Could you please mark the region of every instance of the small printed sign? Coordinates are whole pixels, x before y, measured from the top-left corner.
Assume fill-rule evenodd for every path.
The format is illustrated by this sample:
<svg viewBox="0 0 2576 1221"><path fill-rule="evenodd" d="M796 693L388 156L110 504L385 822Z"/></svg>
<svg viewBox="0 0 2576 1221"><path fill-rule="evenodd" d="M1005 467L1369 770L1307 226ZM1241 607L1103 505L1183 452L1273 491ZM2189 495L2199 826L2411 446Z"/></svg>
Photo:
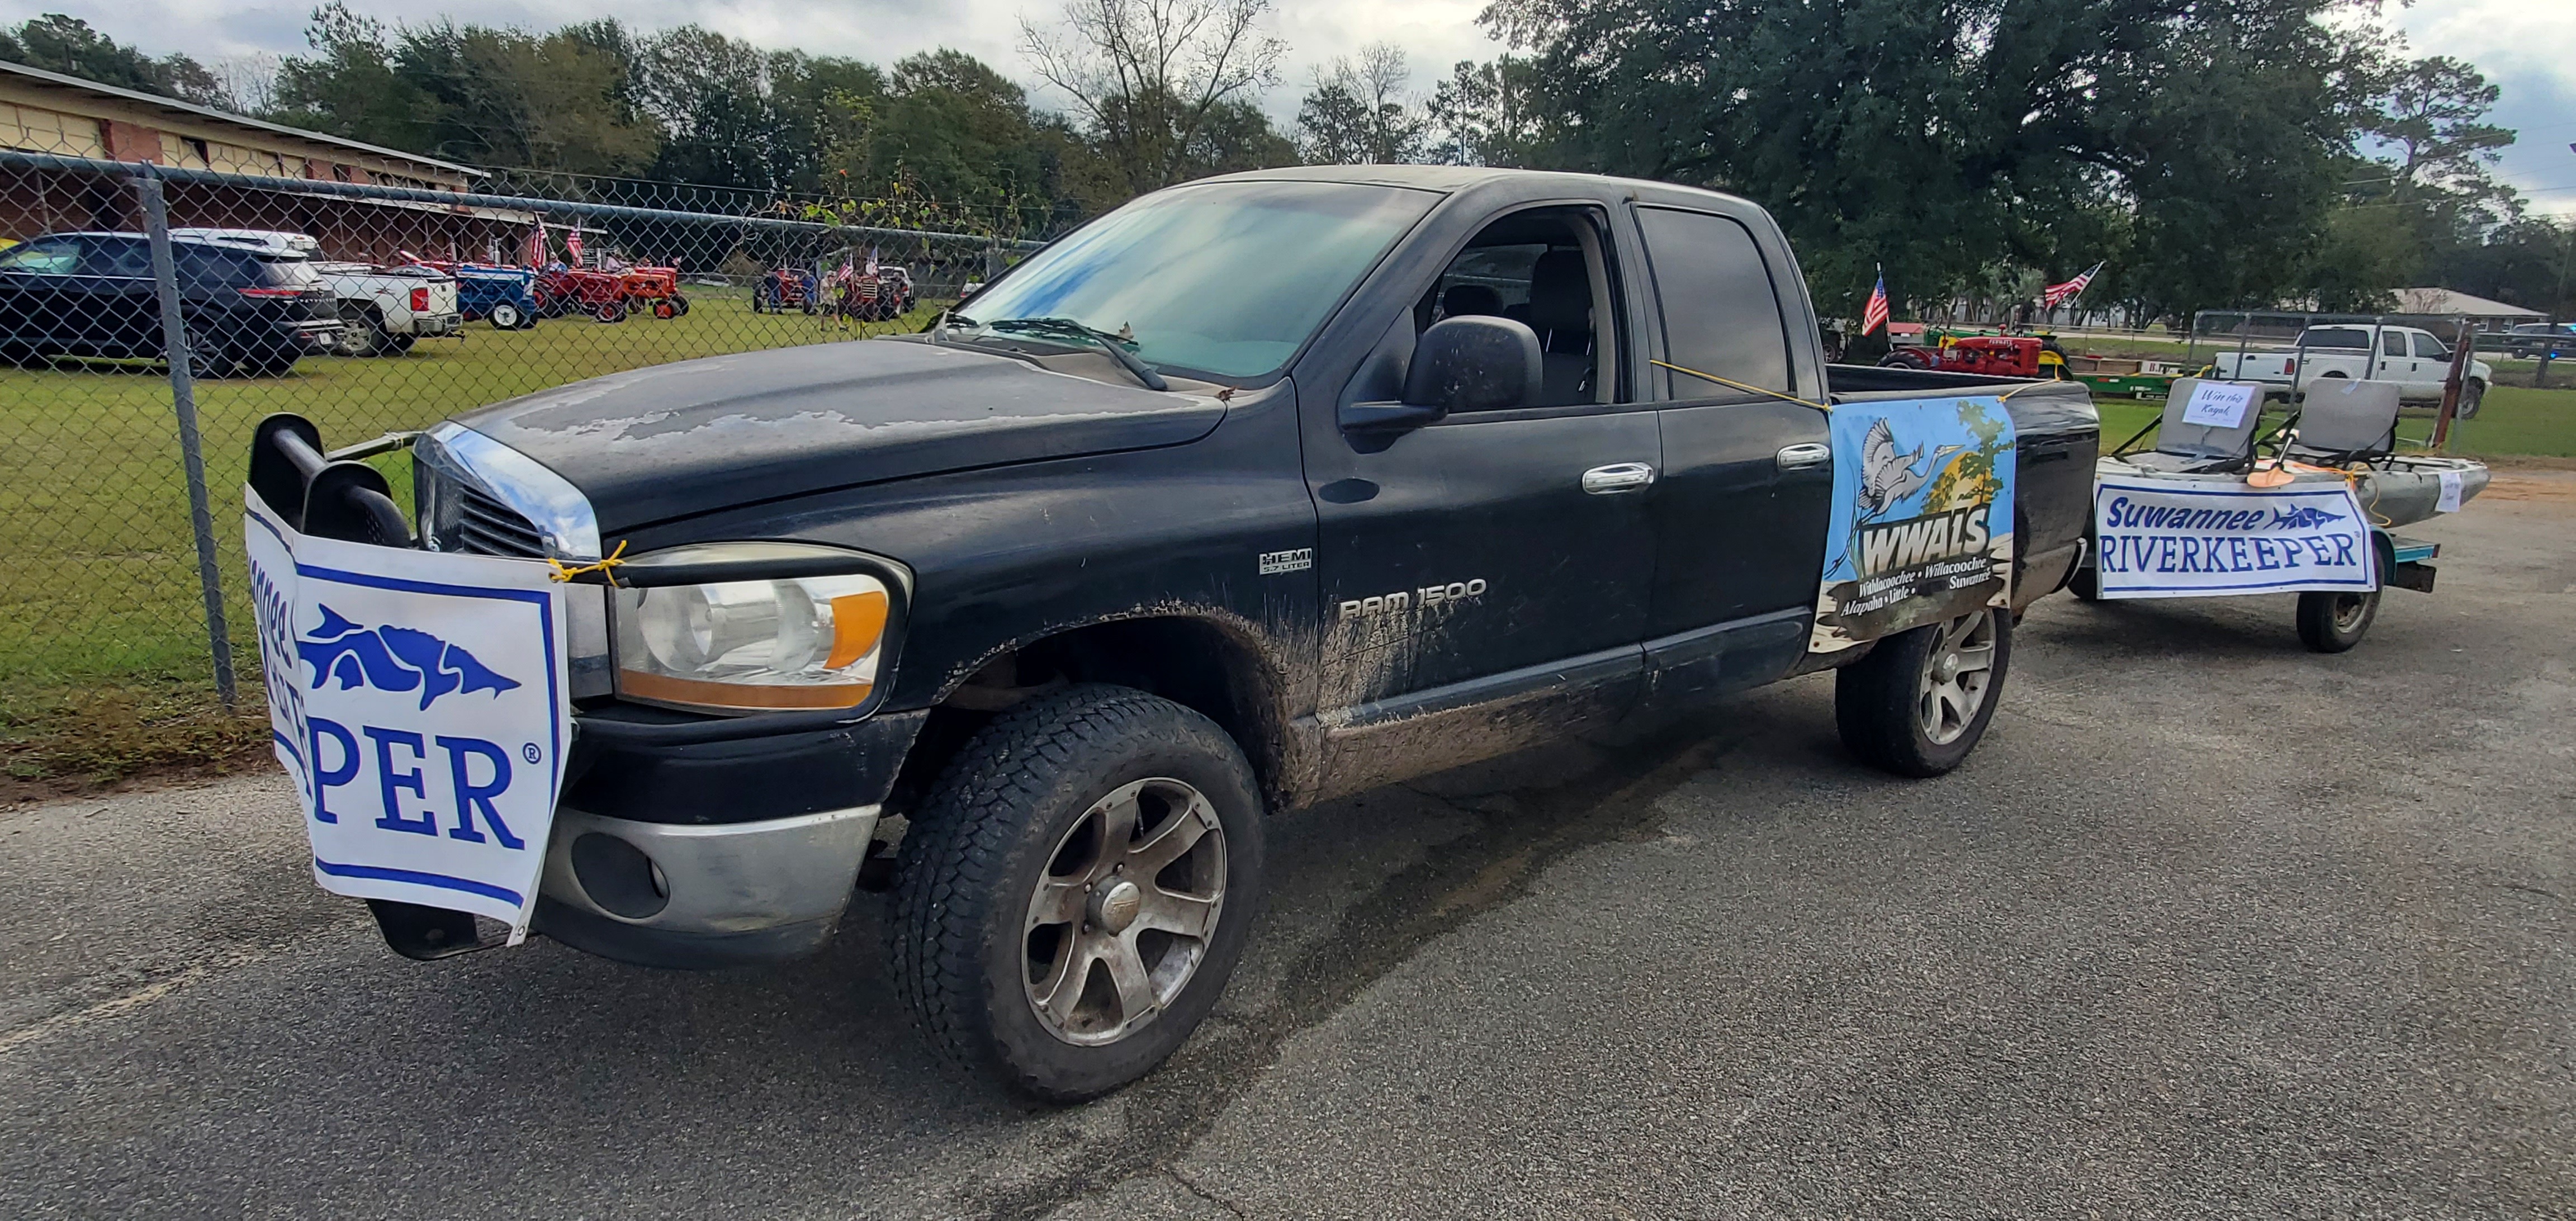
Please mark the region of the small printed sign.
<svg viewBox="0 0 2576 1221"><path fill-rule="evenodd" d="M2438 471L2438 491L2436 511L2442 513L2451 513L2460 511L2463 492L2462 474L2457 471Z"/></svg>
<svg viewBox="0 0 2576 1221"><path fill-rule="evenodd" d="M511 945L527 935L571 736L562 588L539 563L366 545L300 534L250 492L245 526L253 600L276 756L295 781L311 847L315 882L329 892L361 898L394 900L488 916L509 924Z"/></svg>
<svg viewBox="0 0 2576 1221"><path fill-rule="evenodd" d="M2224 429L2233 429L2242 427L2259 388L2253 386L2204 381L2197 385L2183 412L2182 423Z"/></svg>
<svg viewBox="0 0 2576 1221"><path fill-rule="evenodd" d="M2105 478L2096 491L2096 555L2100 594L2107 599L2203 596L2314 590L2372 590L2379 584L2369 523L2349 486L2339 482L2256 489L2230 482L2183 483Z"/></svg>

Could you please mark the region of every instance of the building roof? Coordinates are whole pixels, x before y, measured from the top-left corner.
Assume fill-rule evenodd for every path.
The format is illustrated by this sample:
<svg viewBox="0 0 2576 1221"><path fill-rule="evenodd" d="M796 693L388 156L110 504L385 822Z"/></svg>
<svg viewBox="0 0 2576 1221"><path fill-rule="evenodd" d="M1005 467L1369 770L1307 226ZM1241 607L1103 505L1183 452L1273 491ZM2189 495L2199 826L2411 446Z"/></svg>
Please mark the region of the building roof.
<svg viewBox="0 0 2576 1221"><path fill-rule="evenodd" d="M2434 287L2393 289L2400 312L2409 314L2462 316L2481 319L2504 318L2539 320L2548 316L2542 311L2529 309L2449 289Z"/></svg>
<svg viewBox="0 0 2576 1221"><path fill-rule="evenodd" d="M32 79L63 88L111 97L136 106L259 131L434 168L473 178L488 177L485 171L423 155L283 125L185 101L104 84L0 60L0 73Z"/></svg>

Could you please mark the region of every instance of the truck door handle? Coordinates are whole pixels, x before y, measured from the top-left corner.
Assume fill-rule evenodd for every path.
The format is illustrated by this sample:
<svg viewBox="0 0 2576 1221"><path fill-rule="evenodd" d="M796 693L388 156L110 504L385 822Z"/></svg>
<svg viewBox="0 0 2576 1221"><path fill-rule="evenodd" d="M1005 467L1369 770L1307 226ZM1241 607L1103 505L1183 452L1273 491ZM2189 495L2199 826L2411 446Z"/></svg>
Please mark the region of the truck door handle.
<svg viewBox="0 0 2576 1221"><path fill-rule="evenodd" d="M1784 447L1777 451L1775 460L1778 468L1784 470L1802 469L1822 464L1830 460L1831 452L1827 445L1815 443L1801 443Z"/></svg>
<svg viewBox="0 0 2576 1221"><path fill-rule="evenodd" d="M1631 462L1601 466L1585 471L1581 477L1581 488L1588 494L1612 494L1643 489L1651 485L1657 474L1649 463Z"/></svg>

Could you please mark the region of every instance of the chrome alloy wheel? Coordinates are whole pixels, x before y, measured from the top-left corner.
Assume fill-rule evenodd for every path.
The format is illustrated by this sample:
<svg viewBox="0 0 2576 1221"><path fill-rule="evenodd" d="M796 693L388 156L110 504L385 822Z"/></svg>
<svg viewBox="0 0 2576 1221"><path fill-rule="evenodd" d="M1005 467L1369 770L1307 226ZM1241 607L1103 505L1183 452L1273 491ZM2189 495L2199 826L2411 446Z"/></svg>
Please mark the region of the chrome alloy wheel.
<svg viewBox="0 0 2576 1221"><path fill-rule="evenodd" d="M1990 610L1981 609L1940 625L1917 686L1920 722L1930 742L1943 746L1955 741L1968 731L1987 699L1995 666L1996 618Z"/></svg>
<svg viewBox="0 0 2576 1221"><path fill-rule="evenodd" d="M1215 808L1197 788L1174 778L1150 778L1122 786L1097 800L1061 838L1033 890L1024 921L1025 995L1042 1024L1060 1040L1085 1047L1115 1043L1153 1020L1182 992L1204 957L1222 913L1226 872L1224 832Z"/></svg>

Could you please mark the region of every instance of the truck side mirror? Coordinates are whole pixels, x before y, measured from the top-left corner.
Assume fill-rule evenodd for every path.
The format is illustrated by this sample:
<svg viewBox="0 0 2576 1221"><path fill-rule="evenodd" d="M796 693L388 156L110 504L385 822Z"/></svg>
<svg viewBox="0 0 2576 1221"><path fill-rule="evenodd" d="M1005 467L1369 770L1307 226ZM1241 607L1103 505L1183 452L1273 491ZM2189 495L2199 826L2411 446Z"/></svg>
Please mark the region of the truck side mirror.
<svg viewBox="0 0 2576 1221"><path fill-rule="evenodd" d="M1341 411L1341 424L1351 430L1390 430L1423 426L1458 411L1494 410L1531 405L1538 396L1544 380L1542 348L1533 329L1515 319L1471 314L1435 322L1420 338L1410 361L1399 403L1352 403Z"/></svg>

